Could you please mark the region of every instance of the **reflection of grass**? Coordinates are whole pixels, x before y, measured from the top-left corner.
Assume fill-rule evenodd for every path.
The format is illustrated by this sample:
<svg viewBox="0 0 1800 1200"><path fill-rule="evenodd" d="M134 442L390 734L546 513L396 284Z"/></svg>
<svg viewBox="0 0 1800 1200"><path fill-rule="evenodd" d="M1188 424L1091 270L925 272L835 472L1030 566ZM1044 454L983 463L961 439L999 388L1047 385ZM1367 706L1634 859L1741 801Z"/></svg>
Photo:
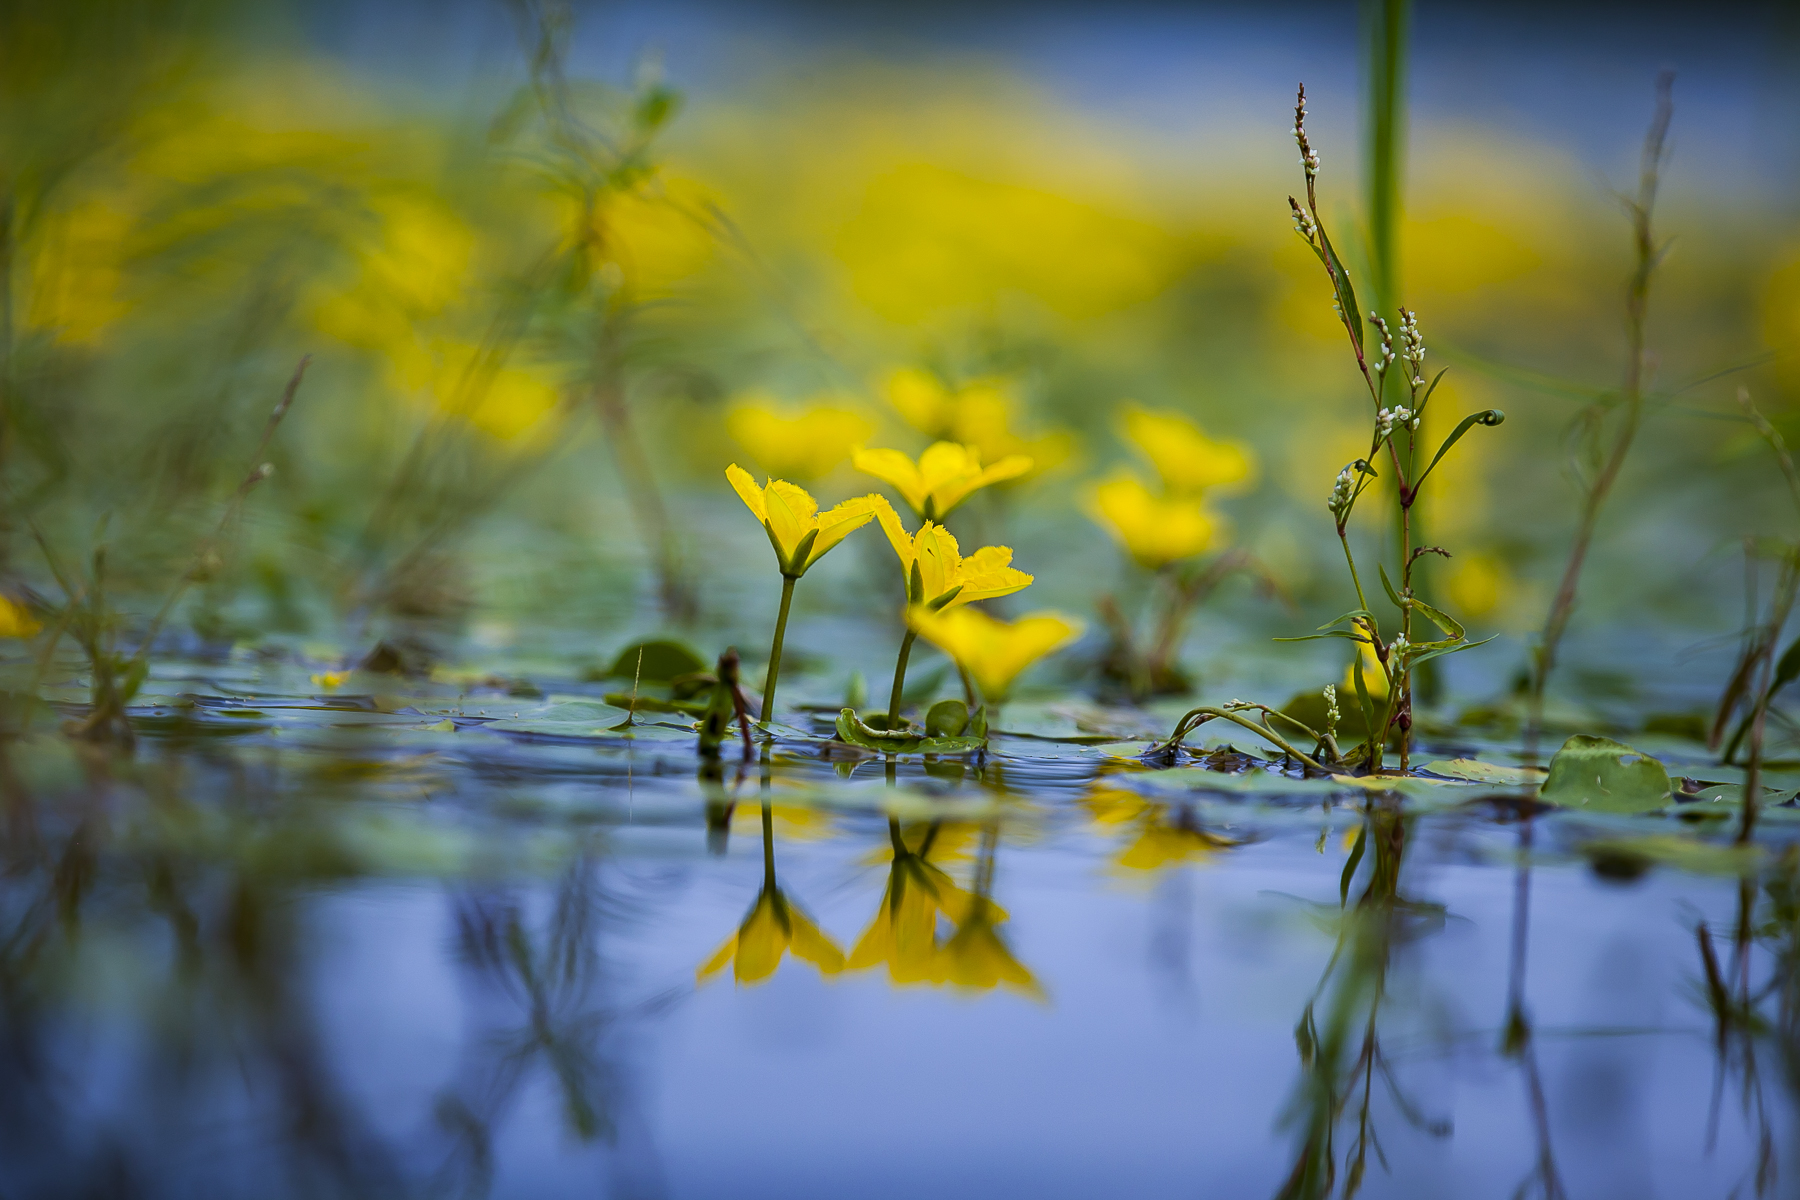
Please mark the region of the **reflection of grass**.
<svg viewBox="0 0 1800 1200"><path fill-rule="evenodd" d="M1449 1136L1448 1124L1426 1117L1405 1094L1381 1045L1380 1019L1388 996L1387 979L1396 948L1442 924L1442 908L1405 899L1398 888L1412 820L1391 806L1372 800L1342 877L1343 908L1334 952L1294 1031L1302 1070L1284 1121L1298 1127L1300 1147L1292 1169L1276 1195L1283 1200L1319 1200L1339 1193L1350 1198L1360 1190L1371 1150L1384 1165L1386 1160L1372 1116L1377 1080L1407 1122L1437 1137ZM1363 861L1369 862L1366 885L1353 906L1348 903L1351 886ZM1348 1117L1348 1145L1340 1148L1340 1127Z"/></svg>

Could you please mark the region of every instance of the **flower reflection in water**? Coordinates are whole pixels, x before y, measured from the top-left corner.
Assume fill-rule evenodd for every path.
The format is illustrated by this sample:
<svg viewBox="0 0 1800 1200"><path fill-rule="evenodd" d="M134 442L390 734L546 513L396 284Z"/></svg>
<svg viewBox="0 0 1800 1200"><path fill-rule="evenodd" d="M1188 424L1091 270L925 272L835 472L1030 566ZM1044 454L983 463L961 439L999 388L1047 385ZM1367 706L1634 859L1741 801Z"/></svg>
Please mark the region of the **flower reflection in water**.
<svg viewBox="0 0 1800 1200"><path fill-rule="evenodd" d="M960 857L976 831L975 827L938 821L906 829L890 818L890 874L879 909L852 952L848 965L852 971L886 965L889 981L896 986L923 984L984 991L1003 986L1040 1000L1044 990L1012 952L1000 930L1009 914L990 898L999 831L994 823L981 827L973 890L962 888L936 863ZM947 938L941 936L945 924L953 928Z"/></svg>
<svg viewBox="0 0 1800 1200"><path fill-rule="evenodd" d="M974 898L928 858L934 853L947 859L966 846L971 829L935 822L904 831L897 820L890 819L891 866L878 912L851 952L847 966L854 971L885 964L891 982L897 985L944 983L945 963L938 937L940 918L956 923L966 918Z"/></svg>
<svg viewBox="0 0 1800 1200"><path fill-rule="evenodd" d="M756 901L738 929L697 971L697 981L702 983L731 964L737 984L755 984L772 977L786 954L810 963L827 976L838 974L846 965L842 951L779 889L775 869L773 835L773 805L762 803L764 882Z"/></svg>
<svg viewBox="0 0 1800 1200"><path fill-rule="evenodd" d="M1191 805L1172 806L1123 788L1099 786L1082 799L1100 829L1118 832L1124 844L1113 861L1116 867L1129 872L1155 872L1167 867L1206 861L1243 842L1202 828Z"/></svg>

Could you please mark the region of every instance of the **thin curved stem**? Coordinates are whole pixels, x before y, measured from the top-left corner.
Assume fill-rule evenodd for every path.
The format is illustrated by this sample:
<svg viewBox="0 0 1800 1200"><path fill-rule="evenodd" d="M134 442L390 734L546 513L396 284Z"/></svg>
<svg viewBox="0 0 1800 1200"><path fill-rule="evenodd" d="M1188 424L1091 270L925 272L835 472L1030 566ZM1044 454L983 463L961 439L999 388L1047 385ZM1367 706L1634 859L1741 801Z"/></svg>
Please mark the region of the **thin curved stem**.
<svg viewBox="0 0 1800 1200"><path fill-rule="evenodd" d="M1297 749L1285 739L1265 725L1256 723L1230 710L1208 706L1203 706L1189 711L1180 721L1168 742L1152 750L1173 751L1185 737L1206 720L1221 718L1237 724L1257 734L1312 769L1327 773L1327 768L1310 756Z"/></svg>

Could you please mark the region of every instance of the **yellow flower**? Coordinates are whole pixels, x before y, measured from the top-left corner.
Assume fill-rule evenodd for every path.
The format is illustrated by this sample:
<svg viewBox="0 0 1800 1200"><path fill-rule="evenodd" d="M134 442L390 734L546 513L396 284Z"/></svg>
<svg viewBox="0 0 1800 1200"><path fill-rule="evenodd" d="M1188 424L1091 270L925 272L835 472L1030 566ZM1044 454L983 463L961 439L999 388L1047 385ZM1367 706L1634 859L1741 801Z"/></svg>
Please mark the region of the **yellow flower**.
<svg viewBox="0 0 1800 1200"><path fill-rule="evenodd" d="M798 579L827 552L872 518L878 505L886 502L874 494L845 501L823 514L818 513L816 500L805 490L785 480L773 479L760 489L748 473L733 463L726 471L728 480L768 533L783 575Z"/></svg>
<svg viewBox="0 0 1800 1200"><path fill-rule="evenodd" d="M919 368L901 368L891 371L881 388L890 403L909 425L935 440L949 438L955 430L957 398L933 373Z"/></svg>
<svg viewBox="0 0 1800 1200"><path fill-rule="evenodd" d="M1372 699L1378 704L1385 701L1390 691L1386 673L1371 644L1365 641L1356 643L1363 665L1364 686ZM1339 687L1341 702L1346 698L1351 705L1358 703L1354 680L1354 662L1346 666L1343 682Z"/></svg>
<svg viewBox="0 0 1800 1200"><path fill-rule="evenodd" d="M1505 564L1489 553L1476 552L1461 554L1452 561L1444 585L1445 591L1462 615L1478 618L1490 616L1516 589Z"/></svg>
<svg viewBox="0 0 1800 1200"><path fill-rule="evenodd" d="M1043 990L1031 974L1014 956L996 928L1006 917L986 896L975 896L964 919L942 952L946 979L960 987L987 990L1001 984L1037 999L1044 999Z"/></svg>
<svg viewBox="0 0 1800 1200"><path fill-rule="evenodd" d="M957 539L941 526L927 521L916 535L908 535L892 507L884 501L875 512L900 561L908 582L908 601L938 610L1015 593L1030 585L1035 577L1011 567L1012 550L1007 547L982 547L965 559L960 556Z"/></svg>
<svg viewBox="0 0 1800 1200"><path fill-rule="evenodd" d="M1028 474L1040 473L1065 461L1073 451L1074 437L1066 431L1059 430L1028 438L1014 431L1011 424L1015 402L1006 381L981 377L952 390L931 372L917 368L900 368L889 373L881 388L892 406L909 425L935 440L952 441L976 448L984 458L997 462L1019 453L1034 460Z"/></svg>
<svg viewBox="0 0 1800 1200"><path fill-rule="evenodd" d="M777 887L766 886L739 928L696 972L696 982L703 982L731 963L737 984L754 984L772 976L787 952L816 966L824 975L835 975L844 969L844 954L806 917L791 904Z"/></svg>
<svg viewBox="0 0 1800 1200"><path fill-rule="evenodd" d="M1161 477L1170 494L1189 494L1232 485L1250 485L1258 471L1254 454L1245 443L1220 441L1208 438L1193 420L1179 414L1133 407L1126 410L1124 421L1126 435L1142 452Z"/></svg>
<svg viewBox="0 0 1800 1200"><path fill-rule="evenodd" d="M0 638L28 638L36 634L41 628L41 624L33 618L25 607L7 597L0 595Z"/></svg>
<svg viewBox="0 0 1800 1200"><path fill-rule="evenodd" d="M350 677L351 672L347 670L329 671L311 675L310 679L313 684L326 692L333 692L345 682Z"/></svg>
<svg viewBox="0 0 1800 1200"><path fill-rule="evenodd" d="M971 608L957 608L938 613L916 605L908 611L908 623L920 635L946 652L968 671L990 704L1003 702L1015 678L1033 663L1078 638L1084 627L1081 621L1051 612L1030 614L1010 624Z"/></svg>
<svg viewBox="0 0 1800 1200"><path fill-rule="evenodd" d="M980 466L980 452L974 447L941 441L929 446L916 463L902 452L891 449L857 449L852 458L857 469L893 485L916 514L926 521L940 521L979 488L1024 475L1032 466L1032 459L1014 454L984 469Z"/></svg>
<svg viewBox="0 0 1800 1200"><path fill-rule="evenodd" d="M1035 437L1026 437L1016 432L1011 425L1014 402L1007 388L998 380L976 380L964 386L959 393L954 418L954 440L975 447L986 458L999 461L1010 455L1023 455L1031 459L1033 465L1023 478L1037 475L1066 461L1073 453L1075 437L1066 430L1053 430Z"/></svg>
<svg viewBox="0 0 1800 1200"><path fill-rule="evenodd" d="M1197 499L1153 494L1137 477L1125 472L1090 489L1090 514L1117 539L1138 563L1152 570L1198 554L1209 548L1221 531L1222 522Z"/></svg>
<svg viewBox="0 0 1800 1200"><path fill-rule="evenodd" d="M867 440L875 430L872 422L858 413L845 408L815 404L798 413L787 413L760 398L740 401L726 415L727 432L770 474L785 478L812 480L828 473L849 457L854 448Z"/></svg>

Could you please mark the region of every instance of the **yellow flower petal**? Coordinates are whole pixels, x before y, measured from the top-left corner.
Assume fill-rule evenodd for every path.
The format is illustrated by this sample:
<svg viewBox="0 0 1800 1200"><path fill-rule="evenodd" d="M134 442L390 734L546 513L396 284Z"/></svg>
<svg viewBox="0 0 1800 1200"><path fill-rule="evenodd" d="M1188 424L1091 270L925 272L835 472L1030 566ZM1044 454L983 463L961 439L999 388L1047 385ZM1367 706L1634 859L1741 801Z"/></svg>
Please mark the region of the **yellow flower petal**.
<svg viewBox="0 0 1800 1200"><path fill-rule="evenodd" d="M870 450L858 448L853 454L853 464L856 469L888 483L899 491L904 501L917 513L923 510L927 493L918 468L906 455L897 450L883 448Z"/></svg>
<svg viewBox="0 0 1800 1200"><path fill-rule="evenodd" d="M928 601L938 598L958 582L961 559L956 539L942 526L927 522L916 537L917 560L923 585L923 596Z"/></svg>
<svg viewBox="0 0 1800 1200"><path fill-rule="evenodd" d="M738 943L738 936L734 934L721 945L719 949L696 970L696 982L703 982L720 971L733 959Z"/></svg>
<svg viewBox="0 0 1800 1200"><path fill-rule="evenodd" d="M777 486L785 481L772 480L763 493L768 514L767 525L778 548L778 552L784 564L790 564L801 540L813 527L814 506L811 497L793 485Z"/></svg>
<svg viewBox="0 0 1800 1200"><path fill-rule="evenodd" d="M875 512L885 533L901 562L903 573L909 574L915 553L912 535L907 533L897 513L884 497L875 497L878 501Z"/></svg>
<svg viewBox="0 0 1800 1200"><path fill-rule="evenodd" d="M936 614L916 605L908 614L909 623L923 637L945 651L970 672L989 703L1002 703L1018 675L1039 659L1077 638L1084 627L1081 621L1055 613L1034 613L1008 624L975 609L957 606Z"/></svg>
<svg viewBox="0 0 1800 1200"><path fill-rule="evenodd" d="M749 473L734 463L727 467L726 475L733 488L759 521L766 522L768 517L762 488L758 487Z"/></svg>
<svg viewBox="0 0 1800 1200"><path fill-rule="evenodd" d="M791 933L790 949L795 957L813 964L825 975L834 975L844 970L845 958L841 950L834 944L803 914L789 903L787 910Z"/></svg>
<svg viewBox="0 0 1800 1200"><path fill-rule="evenodd" d="M853 459L857 468L893 485L916 514L929 521L940 521L978 489L1028 473L1032 465L1030 458L1014 454L983 471L978 449L957 443L940 441L927 448L916 464L896 450L859 450Z"/></svg>
<svg viewBox="0 0 1800 1200"><path fill-rule="evenodd" d="M802 567L809 567L831 549L841 542L852 532L874 518L886 502L879 496L869 495L844 501L816 519L813 523L819 532L807 561Z"/></svg>

